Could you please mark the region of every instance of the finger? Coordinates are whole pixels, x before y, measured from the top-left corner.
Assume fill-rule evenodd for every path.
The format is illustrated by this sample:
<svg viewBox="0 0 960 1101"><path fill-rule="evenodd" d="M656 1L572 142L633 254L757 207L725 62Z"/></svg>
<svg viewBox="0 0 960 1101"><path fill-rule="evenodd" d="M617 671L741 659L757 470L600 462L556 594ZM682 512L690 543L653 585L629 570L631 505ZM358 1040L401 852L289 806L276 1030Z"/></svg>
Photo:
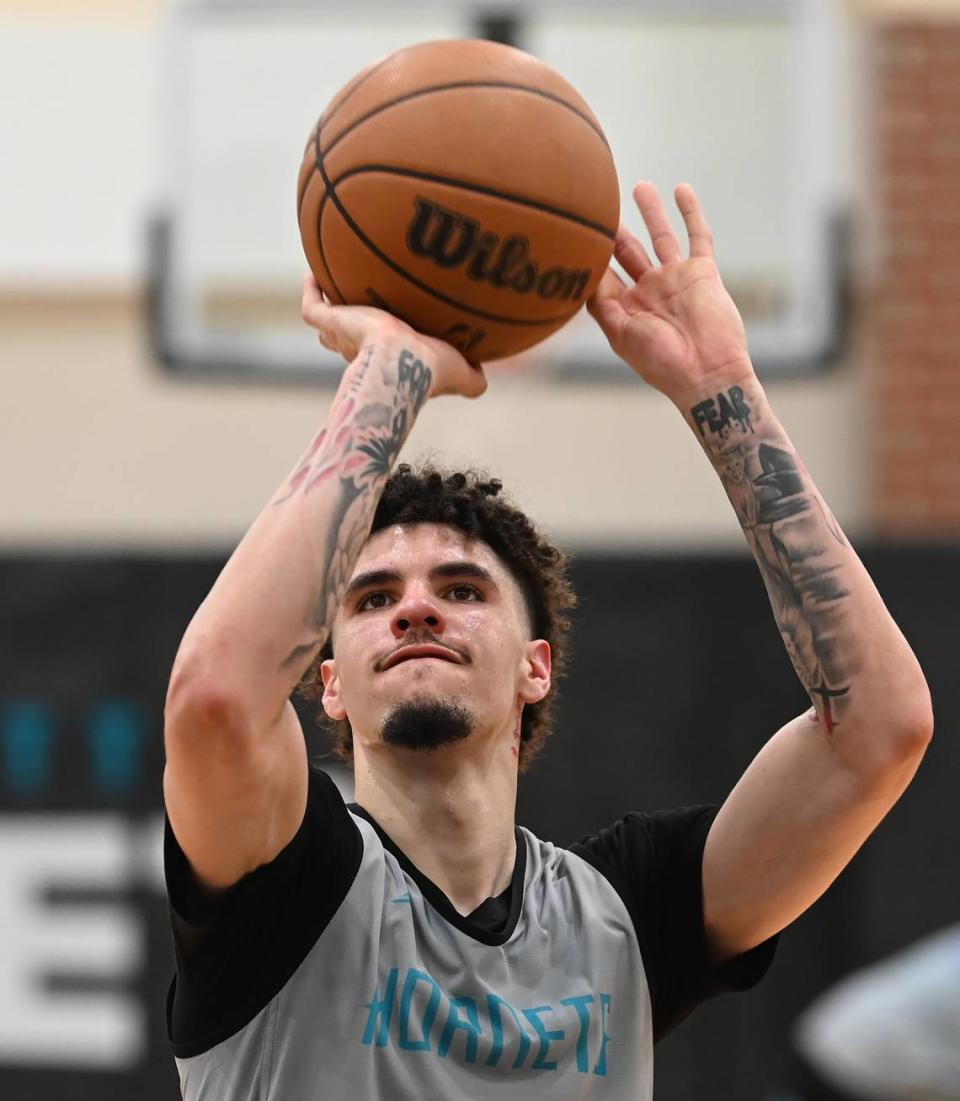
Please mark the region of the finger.
<svg viewBox="0 0 960 1101"><path fill-rule="evenodd" d="M614 251L614 256L630 277L636 281L640 279L644 273L653 267L653 263L641 242L625 225L621 224L615 240Z"/></svg>
<svg viewBox="0 0 960 1101"><path fill-rule="evenodd" d="M483 365L479 363L471 363L455 350L445 349L441 354L441 360L434 371L430 393L431 397L436 397L454 394L471 399L481 396L487 389L488 384Z"/></svg>
<svg viewBox="0 0 960 1101"><path fill-rule="evenodd" d="M661 200L651 181L641 181L634 189L633 195L648 230L655 253L663 264L682 259L680 243L672 228Z"/></svg>
<svg viewBox="0 0 960 1101"><path fill-rule="evenodd" d="M341 354L341 349L339 337L335 330L322 322L316 326L318 339L319 343L328 350L337 354Z"/></svg>
<svg viewBox="0 0 960 1101"><path fill-rule="evenodd" d="M619 302L620 297L629 290L628 286L620 274L609 266L604 273L592 297L588 302L588 308L590 303L613 299Z"/></svg>
<svg viewBox="0 0 960 1101"><path fill-rule="evenodd" d="M712 233L695 192L690 183L679 184L675 191L675 200L684 220L689 240L691 258L703 257L714 258L714 243Z"/></svg>
<svg viewBox="0 0 960 1101"><path fill-rule="evenodd" d="M302 310L302 318L309 326L321 333L331 330L333 321L332 314L334 308L325 303L319 296L309 298L305 292Z"/></svg>
<svg viewBox="0 0 960 1101"><path fill-rule="evenodd" d="M345 314L343 308L331 305L329 300L319 287L312 275L307 274L303 281L302 318L307 324L317 330L320 343L329 350L340 353L341 347L341 338L347 328L355 328L349 315Z"/></svg>
<svg viewBox="0 0 960 1101"><path fill-rule="evenodd" d="M611 343L622 330L627 320L627 315L621 303L621 296L628 289L620 276L609 267L601 280L597 290L587 303L587 310L607 337Z"/></svg>
<svg viewBox="0 0 960 1101"><path fill-rule="evenodd" d="M306 321L308 312L312 310L314 306L323 304L323 298L319 287L311 273L307 273L303 279L303 286L301 312L304 319Z"/></svg>
<svg viewBox="0 0 960 1101"><path fill-rule="evenodd" d="M479 397L487 391L488 383L482 364L471 364L471 373L470 388L466 396L473 398Z"/></svg>
<svg viewBox="0 0 960 1101"><path fill-rule="evenodd" d="M337 319L337 307L332 307L321 300L312 303L309 309L304 315L304 320L317 331L319 341L325 348L341 355L343 339L348 336L344 332L343 319Z"/></svg>

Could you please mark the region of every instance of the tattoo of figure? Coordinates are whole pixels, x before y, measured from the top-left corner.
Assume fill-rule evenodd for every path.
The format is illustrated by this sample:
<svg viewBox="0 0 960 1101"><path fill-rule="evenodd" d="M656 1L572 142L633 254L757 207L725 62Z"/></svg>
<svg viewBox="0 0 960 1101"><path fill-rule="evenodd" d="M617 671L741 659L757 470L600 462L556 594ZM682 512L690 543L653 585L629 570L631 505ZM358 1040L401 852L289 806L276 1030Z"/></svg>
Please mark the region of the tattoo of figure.
<svg viewBox="0 0 960 1101"><path fill-rule="evenodd" d="M848 543L840 526L832 512L819 498L814 498L823 515L825 525L832 536L840 546L847 547Z"/></svg>
<svg viewBox="0 0 960 1101"><path fill-rule="evenodd" d="M771 442L754 442L748 437L734 438L726 426L707 446L763 576L779 630L792 665L830 734L838 725L836 702L849 692L848 676L855 660L852 654L840 653L834 639L846 592L839 579L840 564L830 559L833 541L844 542L838 526L817 496L807 491L802 465L793 453Z"/></svg>
<svg viewBox="0 0 960 1101"><path fill-rule="evenodd" d="M354 564L368 537L379 496L417 415L430 393L432 370L406 348L394 362L373 371L374 349L370 349L326 432L319 435L287 485L285 494L274 503L280 505L298 493L308 494L322 483L335 482L338 487L326 527L327 537L318 570L323 582L309 620L317 636L308 643L295 648L283 663L284 667L297 666L320 650L328 638L331 625Z"/></svg>

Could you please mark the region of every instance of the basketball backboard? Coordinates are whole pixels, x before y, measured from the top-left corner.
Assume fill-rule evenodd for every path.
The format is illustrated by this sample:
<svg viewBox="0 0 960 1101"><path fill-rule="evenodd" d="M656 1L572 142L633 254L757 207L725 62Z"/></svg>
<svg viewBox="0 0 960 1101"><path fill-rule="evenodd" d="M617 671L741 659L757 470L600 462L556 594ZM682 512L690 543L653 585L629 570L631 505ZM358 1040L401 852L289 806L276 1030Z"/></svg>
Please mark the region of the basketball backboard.
<svg viewBox="0 0 960 1101"><path fill-rule="evenodd" d="M167 10L163 91L163 186L151 238L150 299L152 336L159 360L177 373L284 379L328 379L343 367L299 320L300 277L306 268L295 215L296 178L306 137L328 100L355 72L377 57L421 40L469 36L508 40L556 68L584 95L605 128L620 174L623 219L639 232L642 228L629 193L637 178L652 178L667 196L677 181L694 182L713 225L724 279L745 316L755 361L763 375L814 369L835 357L842 334L846 251L843 231L852 177L844 25L834 0L593 0L589 5L557 0L484 7L473 0L335 4L325 0L174 0ZM526 357L536 370L562 377L622 377L622 372L591 320L583 313Z"/></svg>

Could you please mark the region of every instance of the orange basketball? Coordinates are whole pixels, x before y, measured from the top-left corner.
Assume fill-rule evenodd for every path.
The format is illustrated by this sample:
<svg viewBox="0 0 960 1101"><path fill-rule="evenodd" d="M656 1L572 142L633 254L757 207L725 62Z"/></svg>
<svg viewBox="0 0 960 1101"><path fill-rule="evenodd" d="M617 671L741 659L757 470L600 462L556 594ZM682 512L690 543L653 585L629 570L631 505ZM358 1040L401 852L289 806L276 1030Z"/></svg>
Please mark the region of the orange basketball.
<svg viewBox="0 0 960 1101"><path fill-rule="evenodd" d="M572 317L595 289L610 259L619 217L619 187L612 155L600 125L583 98L555 71L521 50L479 39L427 42L396 52L364 69L335 96L310 134L299 176L297 205L301 236L309 265L320 287L333 302L374 305L392 312L422 332L450 340L474 361L488 361L519 352L545 338Z"/></svg>

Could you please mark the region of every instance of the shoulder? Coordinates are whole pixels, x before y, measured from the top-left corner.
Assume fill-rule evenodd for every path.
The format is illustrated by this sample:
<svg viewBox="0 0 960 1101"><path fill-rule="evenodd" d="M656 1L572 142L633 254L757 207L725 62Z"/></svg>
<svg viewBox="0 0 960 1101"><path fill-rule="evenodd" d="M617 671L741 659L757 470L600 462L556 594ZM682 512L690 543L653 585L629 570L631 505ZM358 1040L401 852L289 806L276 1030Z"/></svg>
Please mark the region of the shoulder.
<svg viewBox="0 0 960 1101"><path fill-rule="evenodd" d="M662 1038L702 1000L728 989L743 989L759 980L771 960L774 941L733 962L731 969L722 971L711 968L703 919L702 869L705 842L720 807L708 804L653 812L631 812L597 833L582 837L569 851L591 865L615 890L629 913L642 958L653 1010L655 1039Z"/></svg>
<svg viewBox="0 0 960 1101"><path fill-rule="evenodd" d="M200 884L169 823L165 822L164 851L164 870L169 903L173 914L187 924L199 927L214 925L245 901L254 897L265 883L275 883L295 870L310 865L318 872L341 873L359 861L360 836L333 780L324 772L311 768L309 772L307 800L302 821L295 835L273 860L253 870L232 886L223 890L212 890Z"/></svg>
<svg viewBox="0 0 960 1101"><path fill-rule="evenodd" d="M177 966L168 1004L168 1031L176 1053L196 1053L226 1038L250 1021L289 980L341 906L360 868L365 840L329 775L311 768L304 818L296 834L272 861L257 868L227 890L212 892L199 885L168 823L166 830L164 862Z"/></svg>
<svg viewBox="0 0 960 1101"><path fill-rule="evenodd" d="M706 839L720 807L712 805L699 805L652 812L631 812L594 834L585 835L570 847L570 851L583 858L609 878L630 889L636 889L644 878L694 869L699 876Z"/></svg>

